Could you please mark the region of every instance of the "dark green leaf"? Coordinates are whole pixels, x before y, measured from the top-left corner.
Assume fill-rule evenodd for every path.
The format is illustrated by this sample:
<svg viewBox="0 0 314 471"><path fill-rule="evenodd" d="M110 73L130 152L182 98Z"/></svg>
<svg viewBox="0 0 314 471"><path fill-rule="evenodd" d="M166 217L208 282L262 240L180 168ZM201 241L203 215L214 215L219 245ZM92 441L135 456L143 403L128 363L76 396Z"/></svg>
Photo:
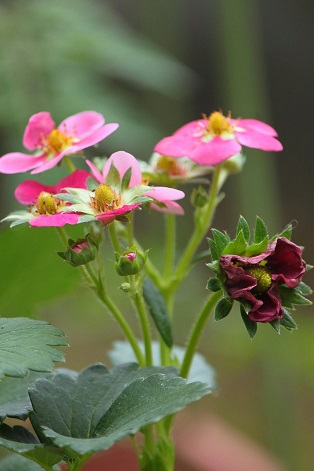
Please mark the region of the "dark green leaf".
<svg viewBox="0 0 314 471"><path fill-rule="evenodd" d="M300 282L296 289L300 294L305 295L311 295L313 291L312 291L311 287L304 283L305 282Z"/></svg>
<svg viewBox="0 0 314 471"><path fill-rule="evenodd" d="M248 243L250 239L250 229L248 224L244 217L241 214L240 216L237 228L237 234L242 230L245 241Z"/></svg>
<svg viewBox="0 0 314 471"><path fill-rule="evenodd" d="M270 322L268 323L275 329L273 330L277 330L275 331L280 334L280 326L281 324L279 319L276 319Z"/></svg>
<svg viewBox="0 0 314 471"><path fill-rule="evenodd" d="M221 283L219 279L215 277L211 278L210 278L207 283L207 289L208 289L213 292L216 292L220 290L221 288Z"/></svg>
<svg viewBox="0 0 314 471"><path fill-rule="evenodd" d="M215 308L215 310L214 317L216 321L218 321L224 318L229 314L231 310L233 305L233 301L225 298L222 298L217 304Z"/></svg>
<svg viewBox="0 0 314 471"><path fill-rule="evenodd" d="M29 370L48 372L52 370L54 366L53 362L57 362L64 361L64 353L53 347L58 346L65 346L67 343L64 338L64 334L58 329L43 321L38 321L25 318L0 318L0 378L4 376L22 377L27 375Z"/></svg>
<svg viewBox="0 0 314 471"><path fill-rule="evenodd" d="M145 277L143 285L143 295L148 307L153 320L158 331L164 341L168 347L172 347L172 328L171 323L166 304L163 297L156 287L149 278Z"/></svg>
<svg viewBox="0 0 314 471"><path fill-rule="evenodd" d="M240 309L241 311L241 316L248 333L251 339L253 339L257 331L257 323L251 320L245 310L243 306L241 305Z"/></svg>
<svg viewBox="0 0 314 471"><path fill-rule="evenodd" d="M218 257L219 259L223 251L230 241L230 239L228 235L219 231L220 230L212 229L213 236L215 241L218 255Z"/></svg>
<svg viewBox="0 0 314 471"><path fill-rule="evenodd" d="M267 227L266 226L262 219L258 216L257 215L256 220L254 236L254 243L257 244L263 241L268 235Z"/></svg>
<svg viewBox="0 0 314 471"><path fill-rule="evenodd" d="M247 243L244 237L243 231L241 230L240 230L237 235L235 240L231 241L225 248L223 251L223 255L227 254L242 255L246 252L247 247Z"/></svg>
<svg viewBox="0 0 314 471"><path fill-rule="evenodd" d="M290 288L285 285L281 285L277 288L279 289L280 296L282 303L283 306L287 308L294 309L294 305L308 305L312 304L312 302L306 298L298 291L298 287L296 288Z"/></svg>
<svg viewBox="0 0 314 471"><path fill-rule="evenodd" d="M1 471L42 471L44 468L30 460L22 456L15 454L7 457L3 460L1 460L0 465L0 467Z"/></svg>
<svg viewBox="0 0 314 471"><path fill-rule="evenodd" d="M293 330L297 329L297 325L292 317L289 312L285 309L283 315L285 316L280 320L280 324L285 328L288 330Z"/></svg>

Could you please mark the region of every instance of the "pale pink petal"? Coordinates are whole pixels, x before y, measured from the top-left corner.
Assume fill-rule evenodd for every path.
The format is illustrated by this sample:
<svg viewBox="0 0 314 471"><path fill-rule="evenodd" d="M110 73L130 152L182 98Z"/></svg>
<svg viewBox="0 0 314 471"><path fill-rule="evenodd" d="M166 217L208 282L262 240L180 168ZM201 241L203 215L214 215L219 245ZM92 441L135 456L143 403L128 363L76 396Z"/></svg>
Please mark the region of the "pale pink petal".
<svg viewBox="0 0 314 471"><path fill-rule="evenodd" d="M112 154L111 156L106 162L103 169L103 181L105 180L109 172L111 165L114 164L115 168L118 170L121 180L129 168L131 168L131 177L129 187L139 186L142 182L142 174L139 163L134 156L124 151L119 151Z"/></svg>
<svg viewBox="0 0 314 471"><path fill-rule="evenodd" d="M203 134L206 128L207 122L206 120L202 119L199 120L190 122L184 125L177 130L174 134L174 135L187 136L199 136Z"/></svg>
<svg viewBox="0 0 314 471"><path fill-rule="evenodd" d="M74 143L71 147L67 149L67 153L75 153L81 150L96 144L104 139L116 130L120 126L116 123L110 123L94 131L89 135L77 143Z"/></svg>
<svg viewBox="0 0 314 471"><path fill-rule="evenodd" d="M45 155L38 157L17 152L13 152L5 155L0 158L0 173L11 174L23 172L33 169L42 164L46 157Z"/></svg>
<svg viewBox="0 0 314 471"><path fill-rule="evenodd" d="M58 213L54 215L42 215L31 219L29 223L31 227L60 227L66 224L74 225L77 224L79 219L81 215L72 213Z"/></svg>
<svg viewBox="0 0 314 471"><path fill-rule="evenodd" d="M162 207L156 204L152 203L151 204L151 208L157 211L164 213L169 213L178 215L182 215L184 214L184 210L178 203L171 201L166 201L163 203L167 206L166 207Z"/></svg>
<svg viewBox="0 0 314 471"><path fill-rule="evenodd" d="M91 170L93 177L100 183L102 183L104 179L102 174L101 173L94 165L91 161L87 160L86 159L86 164L88 165Z"/></svg>
<svg viewBox="0 0 314 471"><path fill-rule="evenodd" d="M61 152L63 153L56 153L52 159L48 160L46 159L41 162L31 173L32 174L36 174L41 173L54 167L61 161L63 157L66 153L66 151Z"/></svg>
<svg viewBox="0 0 314 471"><path fill-rule="evenodd" d="M28 180L21 183L16 189L14 193L15 197L19 203L26 205L30 205L34 203L40 193L43 191L50 193L52 193L56 190L54 186L48 186L36 181L32 180Z"/></svg>
<svg viewBox="0 0 314 471"><path fill-rule="evenodd" d="M171 188L165 187L152 187L152 189L145 193L145 196L148 196L160 202L167 201L172 201L181 199L185 197L185 193L183 191Z"/></svg>
<svg viewBox="0 0 314 471"><path fill-rule="evenodd" d="M208 142L203 142L192 151L188 156L193 161L200 165L206 166L211 165L216 165L231 157L235 155L241 151L241 146L233 139L225 140L217 136Z"/></svg>
<svg viewBox="0 0 314 471"><path fill-rule="evenodd" d="M101 127L105 122L104 117L99 113L92 111L84 111L71 116L62 121L58 128L62 133L70 135L74 135L81 140L88 136L93 132Z"/></svg>
<svg viewBox="0 0 314 471"><path fill-rule="evenodd" d="M186 156L190 157L190 154L196 146L197 147L201 142L201 136L195 137L188 135L185 136L181 135L173 135L163 139L155 146L154 151L159 153L159 154L173 157L178 158Z"/></svg>
<svg viewBox="0 0 314 471"><path fill-rule="evenodd" d="M105 212L95 216L98 219L103 222L104 225L108 224L114 220L116 218L121 215L129 212L135 209L140 206L140 202L135 204L129 205L125 205L122 207L112 211Z"/></svg>
<svg viewBox="0 0 314 471"><path fill-rule="evenodd" d="M266 134L262 134L254 131L247 131L241 132L235 132L236 137L239 143L246 146L253 148L260 149L266 151L281 151L283 148L282 144L274 137Z"/></svg>
<svg viewBox="0 0 314 471"><path fill-rule="evenodd" d="M90 176L91 178L91 174L85 170L77 169L71 174L62 179L56 184L54 192L59 193L62 189L67 188L80 188L87 189L86 181Z"/></svg>
<svg viewBox="0 0 314 471"><path fill-rule="evenodd" d="M34 150L42 147L42 138L48 136L54 128L55 124L51 117L50 112L41 112L34 115L30 118L25 130L23 138L23 144L26 149L30 150Z"/></svg>
<svg viewBox="0 0 314 471"><path fill-rule="evenodd" d="M231 120L238 128L242 128L246 130L252 130L260 133L265 134L272 136L277 136L277 133L274 128L273 128L267 124L257 120L251 119L242 119L238 120Z"/></svg>

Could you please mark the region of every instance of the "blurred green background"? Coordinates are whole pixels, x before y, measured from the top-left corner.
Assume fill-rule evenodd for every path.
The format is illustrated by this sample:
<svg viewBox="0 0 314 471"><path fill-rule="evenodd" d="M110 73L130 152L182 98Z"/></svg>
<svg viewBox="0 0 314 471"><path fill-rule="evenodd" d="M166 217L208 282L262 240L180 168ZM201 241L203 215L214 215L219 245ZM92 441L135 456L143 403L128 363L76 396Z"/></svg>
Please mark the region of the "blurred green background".
<svg viewBox="0 0 314 471"><path fill-rule="evenodd" d="M306 247L305 258L310 263L314 261L313 238L313 190L312 123L314 69L309 66L309 57L313 57L313 2L286 0L171 0L66 0L1 0L0 7L0 152L22 151L22 134L31 114L45 110L50 111L56 123L79 111L93 109L103 114L108 122L119 122L121 128L88 155L110 154L114 150L125 150L144 160L148 159L156 142L186 122L220 108L237 116L260 119L274 126L284 145L284 153L273 155L247 150L247 162L241 175L230 178L225 187L227 197L221 205L214 226L232 233L240 212L253 224L256 213L265 219L271 231L277 232L287 223L296 220L293 241ZM201 350L218 371L220 395L202 401L203 411L218 413L234 426L267 448L284 462L287 470L312 471L314 367L314 334L313 307L299 309L295 317L301 329L292 334L284 332L279 337L270 327L262 326L253 342L249 340L237 313L220 323L211 322L202 342ZM32 316L49 321L66 331L71 347L67 352L67 367L81 368L94 361L104 361L113 338L121 338L120 332L87 290L78 288L78 274L55 255L62 247L53 230L21 228L10 230L3 227L0 234L1 260L1 316ZM183 344L189 329L197 301L203 297L208 273L206 268L193 271L182 287L177 304L176 342ZM163 226L163 216L155 213L153 218L145 215L138 221L137 232L145 248L152 248L152 257L158 262ZM17 208L11 192L26 175L1 175L1 217ZM179 249L185 245L192 213L186 201L187 216L179 221ZM117 287L120 281L111 270L112 255L108 266L113 293L118 302L127 305ZM41 176L44 183L54 183L66 173L62 167ZM305 281L313 286L314 276L310 272ZM82 228L74 228L74 235L81 234Z"/></svg>

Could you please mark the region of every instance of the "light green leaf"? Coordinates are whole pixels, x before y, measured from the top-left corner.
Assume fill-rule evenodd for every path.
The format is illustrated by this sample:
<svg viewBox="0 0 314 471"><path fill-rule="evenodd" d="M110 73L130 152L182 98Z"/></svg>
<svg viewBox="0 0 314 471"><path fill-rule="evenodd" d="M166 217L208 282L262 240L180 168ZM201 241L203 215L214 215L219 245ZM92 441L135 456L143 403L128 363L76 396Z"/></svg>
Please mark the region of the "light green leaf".
<svg viewBox="0 0 314 471"><path fill-rule="evenodd" d="M64 334L58 329L43 321L38 321L25 318L0 318L0 378L4 376L22 377L27 375L29 370L44 372L48 372L52 370L54 366L53 362L57 362L64 361L64 353L53 347L58 346L66 346L67 344L64 338Z"/></svg>
<svg viewBox="0 0 314 471"><path fill-rule="evenodd" d="M44 468L30 460L22 456L15 454L7 457L3 460L1 460L0 465L0 467L1 471L42 471Z"/></svg>
<svg viewBox="0 0 314 471"><path fill-rule="evenodd" d="M145 301L149 307L150 313L158 331L164 341L168 347L171 347L173 342L172 335L172 327L166 304L162 295L161 294L149 278L146 277L143 284L143 294Z"/></svg>
<svg viewBox="0 0 314 471"><path fill-rule="evenodd" d="M256 220L254 235L254 243L257 244L265 239L268 235L267 227L266 226L263 220L258 216L257 215Z"/></svg>

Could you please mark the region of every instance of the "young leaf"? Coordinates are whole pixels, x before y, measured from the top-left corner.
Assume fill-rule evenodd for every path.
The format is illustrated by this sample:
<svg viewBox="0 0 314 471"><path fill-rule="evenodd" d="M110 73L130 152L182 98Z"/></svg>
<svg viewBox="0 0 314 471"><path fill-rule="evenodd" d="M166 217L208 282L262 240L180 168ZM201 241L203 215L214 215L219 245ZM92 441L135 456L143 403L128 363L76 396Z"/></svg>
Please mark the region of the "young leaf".
<svg viewBox="0 0 314 471"><path fill-rule="evenodd" d="M244 217L241 214L240 216L237 228L237 234L242 230L245 241L248 243L250 239L250 229L248 224Z"/></svg>
<svg viewBox="0 0 314 471"><path fill-rule="evenodd" d="M243 306L241 305L240 309L241 313L241 316L248 333L251 339L253 339L257 331L257 323L251 320L245 310Z"/></svg>
<svg viewBox="0 0 314 471"><path fill-rule="evenodd" d="M54 348L56 346L66 346L67 342L65 341L63 332L44 321L39 321L26 318L0 318L0 378L4 376L22 377L27 375L29 370L45 372L51 371L54 367L53 362L57 362L64 361L64 353Z"/></svg>
<svg viewBox="0 0 314 471"><path fill-rule="evenodd" d="M170 348L173 342L172 335L172 328L170 319L166 305L164 299L161 294L149 278L146 277L143 284L143 294L144 298L156 327L159 333L166 344Z"/></svg>
<svg viewBox="0 0 314 471"><path fill-rule="evenodd" d="M215 310L214 317L216 321L218 321L226 317L230 312L232 308L233 304L233 300L225 299L227 298L222 298L217 304L215 308Z"/></svg>
<svg viewBox="0 0 314 471"><path fill-rule="evenodd" d="M254 236L254 242L255 244L259 243L265 239L268 235L267 227L266 226L262 219L258 216L257 215L256 220Z"/></svg>

